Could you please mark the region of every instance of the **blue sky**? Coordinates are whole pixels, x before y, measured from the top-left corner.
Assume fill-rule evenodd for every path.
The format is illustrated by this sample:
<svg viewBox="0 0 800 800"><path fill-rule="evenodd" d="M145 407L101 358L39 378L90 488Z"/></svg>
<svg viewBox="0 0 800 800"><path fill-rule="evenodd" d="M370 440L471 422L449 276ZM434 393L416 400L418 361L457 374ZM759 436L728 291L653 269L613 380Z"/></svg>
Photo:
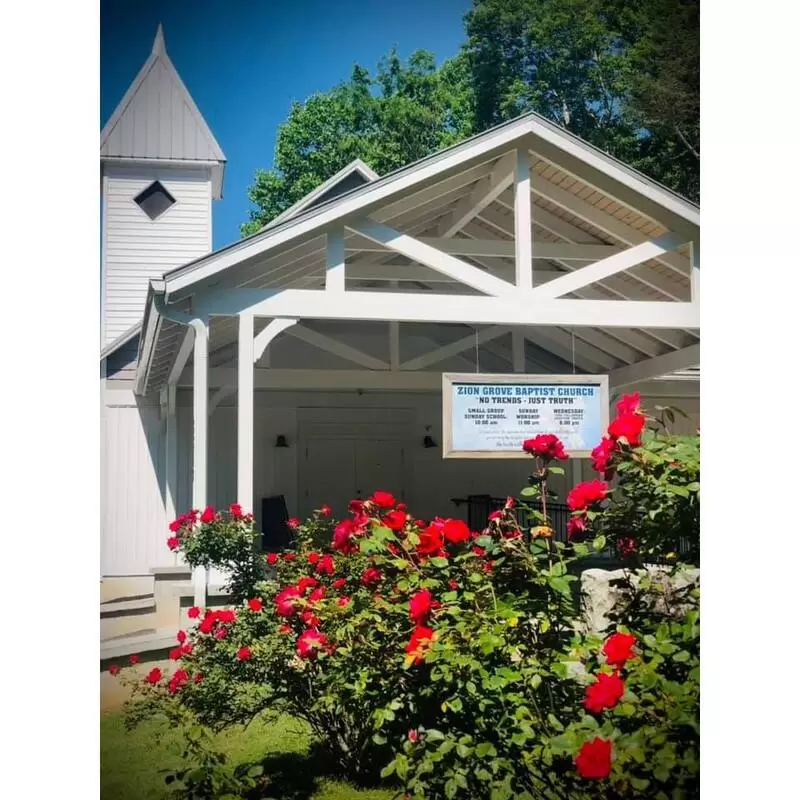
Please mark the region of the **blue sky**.
<svg viewBox="0 0 800 800"><path fill-rule="evenodd" d="M149 55L158 24L163 24L168 54L228 158L223 199L215 203L213 241L215 249L239 238L239 225L246 220L250 205L246 193L257 168L272 167L276 131L294 100L303 100L316 91L323 91L348 78L355 62L373 69L382 55L395 45L404 59L415 49L431 49L439 62L455 54L464 38L462 17L471 5L470 0L231 0L227 3L211 0L101 0L101 128Z"/></svg>

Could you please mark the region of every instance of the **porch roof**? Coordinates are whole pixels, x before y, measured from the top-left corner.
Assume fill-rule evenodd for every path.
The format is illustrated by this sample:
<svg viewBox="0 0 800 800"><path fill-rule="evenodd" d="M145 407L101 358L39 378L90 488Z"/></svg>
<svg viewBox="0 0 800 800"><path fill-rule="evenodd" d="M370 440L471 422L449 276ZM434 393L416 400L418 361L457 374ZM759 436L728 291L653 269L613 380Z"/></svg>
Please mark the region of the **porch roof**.
<svg viewBox="0 0 800 800"><path fill-rule="evenodd" d="M391 308L365 316L356 302L395 292L418 295L420 306L438 297L465 309L463 317L453 314L441 321L471 320L467 309L491 305L495 287L513 286L515 271L515 152L523 150L530 166L533 287L581 272L580 267L607 260L629 248L648 247L661 237L678 236L681 245L653 249L652 256L622 270L604 271L590 285L579 280L554 297L592 301L641 301L683 309L692 301L691 268L699 239L699 207L534 114L528 114L316 206L298 209L252 236L165 274L161 281L151 281L140 343L137 391L149 392L175 380L187 363L185 321L203 302L236 290L249 290L249 299L271 299L265 318L280 294L309 300L310 290L321 299L330 265L329 234L343 225L344 290L353 312L338 314L338 319L403 319ZM663 361L665 373L699 362L699 324L684 324L695 316L675 316L682 324L610 324L591 325L581 316L539 323L536 302L531 302L521 332L539 348L564 363L581 361L583 371L614 371L655 359ZM475 273L467 285L410 250L398 253L380 239L387 229L437 251ZM237 338L236 311L211 317L210 357L228 352ZM435 348L453 343L473 330L450 325L430 337ZM311 320L321 313L314 305L295 329L312 331L305 338L325 336ZM493 326L476 325L479 335L486 335ZM256 333L268 323L256 317Z"/></svg>

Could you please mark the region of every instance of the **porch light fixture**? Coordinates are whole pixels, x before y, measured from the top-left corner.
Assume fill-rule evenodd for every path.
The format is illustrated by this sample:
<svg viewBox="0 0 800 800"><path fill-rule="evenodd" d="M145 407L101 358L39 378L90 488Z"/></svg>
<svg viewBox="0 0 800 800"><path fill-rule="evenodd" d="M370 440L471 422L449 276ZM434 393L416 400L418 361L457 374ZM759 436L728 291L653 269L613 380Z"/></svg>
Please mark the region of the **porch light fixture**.
<svg viewBox="0 0 800 800"><path fill-rule="evenodd" d="M276 439L275 446L277 448L288 448L289 446L285 435L278 435Z"/></svg>
<svg viewBox="0 0 800 800"><path fill-rule="evenodd" d="M424 448L428 449L437 447L436 442L430 434L430 425L426 429L427 433L423 440L423 444Z"/></svg>

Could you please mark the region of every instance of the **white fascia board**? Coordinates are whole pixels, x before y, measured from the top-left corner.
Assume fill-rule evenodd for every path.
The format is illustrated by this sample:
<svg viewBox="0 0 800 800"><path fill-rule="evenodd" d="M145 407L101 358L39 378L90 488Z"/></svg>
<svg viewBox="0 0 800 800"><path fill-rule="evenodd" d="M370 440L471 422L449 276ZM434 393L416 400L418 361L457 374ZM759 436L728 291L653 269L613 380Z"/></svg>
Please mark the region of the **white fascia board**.
<svg viewBox="0 0 800 800"><path fill-rule="evenodd" d="M700 361L700 344L698 343L676 351L632 364L613 371L609 374L609 386L614 387L620 387L647 380L655 379L672 372L694 366Z"/></svg>

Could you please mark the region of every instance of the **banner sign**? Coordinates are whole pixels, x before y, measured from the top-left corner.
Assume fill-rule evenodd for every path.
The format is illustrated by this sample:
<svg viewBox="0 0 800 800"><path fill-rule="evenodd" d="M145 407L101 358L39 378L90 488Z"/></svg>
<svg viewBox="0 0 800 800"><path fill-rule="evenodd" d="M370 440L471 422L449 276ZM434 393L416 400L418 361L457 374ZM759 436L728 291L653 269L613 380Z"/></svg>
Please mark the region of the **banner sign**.
<svg viewBox="0 0 800 800"><path fill-rule="evenodd" d="M443 374L443 458L530 458L521 450L522 442L539 434L556 434L571 457L587 457L600 441L608 425L609 410L608 375Z"/></svg>

